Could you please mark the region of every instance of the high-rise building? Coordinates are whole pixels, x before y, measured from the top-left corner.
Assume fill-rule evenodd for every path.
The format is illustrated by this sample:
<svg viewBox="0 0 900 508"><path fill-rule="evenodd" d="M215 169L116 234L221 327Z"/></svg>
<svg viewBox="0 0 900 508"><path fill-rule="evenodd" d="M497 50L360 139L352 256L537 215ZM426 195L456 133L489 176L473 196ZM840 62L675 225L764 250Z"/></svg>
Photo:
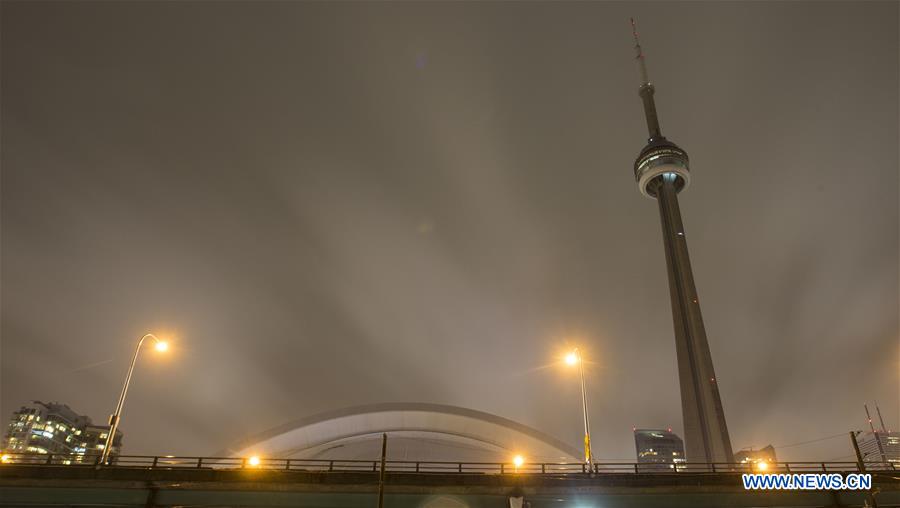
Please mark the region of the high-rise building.
<svg viewBox="0 0 900 508"><path fill-rule="evenodd" d="M685 462L684 444L681 438L669 429L634 429L634 434L637 458L638 464L656 464L658 469L675 469L680 464ZM642 467L642 471L649 468Z"/></svg>
<svg viewBox="0 0 900 508"><path fill-rule="evenodd" d="M58 455L61 462L92 462L102 451L110 427L93 425L90 417L78 414L65 404L34 401L30 406L23 406L12 414L3 440L2 449L4 453L29 453ZM112 452L117 456L121 447L122 433L117 431Z"/></svg>
<svg viewBox="0 0 900 508"><path fill-rule="evenodd" d="M894 432L887 429L879 407L876 402L875 406L879 418L880 430L875 427L867 403L864 407L870 432L857 431L855 439L863 461L867 463L875 463L887 465L900 465L900 432Z"/></svg>
<svg viewBox="0 0 900 508"><path fill-rule="evenodd" d="M885 463L900 466L900 432L895 432L880 430L874 430L876 431L860 433L857 437L857 442L864 462L869 463Z"/></svg>
<svg viewBox="0 0 900 508"><path fill-rule="evenodd" d="M634 163L634 172L641 194L657 201L661 219L673 319L686 445L686 459L691 462L731 462L733 454L706 334L702 318L678 202L678 194L690 184L689 160L687 153L662 135L654 101L654 87L648 79L642 50L635 29L634 38L641 79L639 94L642 98L649 135L648 142Z"/></svg>
<svg viewBox="0 0 900 508"><path fill-rule="evenodd" d="M747 463L770 462L777 462L775 450L772 445L767 445L769 446L754 450L753 448L740 450L734 454L734 462L743 464Z"/></svg>

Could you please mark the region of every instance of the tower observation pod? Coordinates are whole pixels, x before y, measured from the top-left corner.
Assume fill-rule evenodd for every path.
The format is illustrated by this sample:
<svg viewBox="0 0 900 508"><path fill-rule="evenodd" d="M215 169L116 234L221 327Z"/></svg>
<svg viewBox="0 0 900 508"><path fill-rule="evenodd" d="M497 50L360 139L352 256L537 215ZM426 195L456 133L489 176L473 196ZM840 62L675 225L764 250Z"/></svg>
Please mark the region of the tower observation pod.
<svg viewBox="0 0 900 508"><path fill-rule="evenodd" d="M690 184L689 158L686 152L662 135L654 101L654 87L648 79L643 54L633 20L632 25L637 60L641 81L639 93L642 100L649 133L648 143L641 151L634 164L634 172L639 190L643 195L656 200L659 207L671 300L683 417L686 460L695 463L733 462L733 454L692 272L677 195Z"/></svg>

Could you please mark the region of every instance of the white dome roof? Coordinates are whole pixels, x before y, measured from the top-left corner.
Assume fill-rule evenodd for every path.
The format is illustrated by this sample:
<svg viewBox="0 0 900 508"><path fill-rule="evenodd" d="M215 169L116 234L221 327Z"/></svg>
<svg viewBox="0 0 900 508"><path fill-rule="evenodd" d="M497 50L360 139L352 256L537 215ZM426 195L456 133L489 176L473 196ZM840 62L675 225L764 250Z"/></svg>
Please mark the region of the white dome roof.
<svg viewBox="0 0 900 508"><path fill-rule="evenodd" d="M520 454L532 462L579 462L580 451L554 438L532 428L488 413L452 406L422 403L384 403L349 408L324 413L284 424L243 441L229 451L227 455L240 456L260 455L275 458L335 460L373 460L380 457L381 433L388 433L388 460L476 462L508 462L513 455Z"/></svg>

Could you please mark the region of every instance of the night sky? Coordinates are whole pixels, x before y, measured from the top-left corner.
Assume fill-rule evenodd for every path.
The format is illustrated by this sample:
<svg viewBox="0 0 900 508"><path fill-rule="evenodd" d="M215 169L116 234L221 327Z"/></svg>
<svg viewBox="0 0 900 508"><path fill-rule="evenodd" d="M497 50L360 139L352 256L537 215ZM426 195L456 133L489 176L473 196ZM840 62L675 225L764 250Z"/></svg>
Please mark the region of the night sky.
<svg viewBox="0 0 900 508"><path fill-rule="evenodd" d="M631 165L646 139L628 17L636 16L665 134L690 153L693 182L680 198L698 291L734 448L786 445L841 434L815 443L778 449L779 460L849 459L852 453L845 431L866 427L863 403L879 402L889 428L900 429L900 342L898 338L898 3L593 3L2 2L0 125L2 212L1 419L32 399L62 402L102 423L113 409L137 337L151 330L174 341L165 357L147 349L137 368L121 425L127 454L210 454L286 421L353 405L397 400L459 405L516 420L578 446L581 438L580 392L576 373L553 364L564 349L579 344L593 361L586 367L596 458L634 460L633 426L682 429L668 286L657 205L638 192Z"/></svg>

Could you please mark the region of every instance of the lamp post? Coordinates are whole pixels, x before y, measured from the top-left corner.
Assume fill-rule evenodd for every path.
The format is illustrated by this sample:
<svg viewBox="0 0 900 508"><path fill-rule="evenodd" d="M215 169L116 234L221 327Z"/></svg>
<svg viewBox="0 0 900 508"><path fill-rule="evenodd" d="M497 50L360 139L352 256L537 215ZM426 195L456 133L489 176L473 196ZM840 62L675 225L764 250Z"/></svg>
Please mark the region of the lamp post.
<svg viewBox="0 0 900 508"><path fill-rule="evenodd" d="M580 373L583 412L584 428L584 447L585 463L591 466L593 462L590 444L590 429L589 418L586 395L586 388L583 363L583 359L577 347L570 353L565 358L567 364L572 365L578 364Z"/></svg>
<svg viewBox="0 0 900 508"><path fill-rule="evenodd" d="M102 451L99 464L106 465L109 458L110 452L120 420L123 407L133 372L139 353L144 342L148 338L152 338L155 342L155 349L159 352L165 352L168 348L168 343L161 340L152 333L147 333L141 337L138 343L125 379L123 387L114 412L109 419L110 428Z"/></svg>

